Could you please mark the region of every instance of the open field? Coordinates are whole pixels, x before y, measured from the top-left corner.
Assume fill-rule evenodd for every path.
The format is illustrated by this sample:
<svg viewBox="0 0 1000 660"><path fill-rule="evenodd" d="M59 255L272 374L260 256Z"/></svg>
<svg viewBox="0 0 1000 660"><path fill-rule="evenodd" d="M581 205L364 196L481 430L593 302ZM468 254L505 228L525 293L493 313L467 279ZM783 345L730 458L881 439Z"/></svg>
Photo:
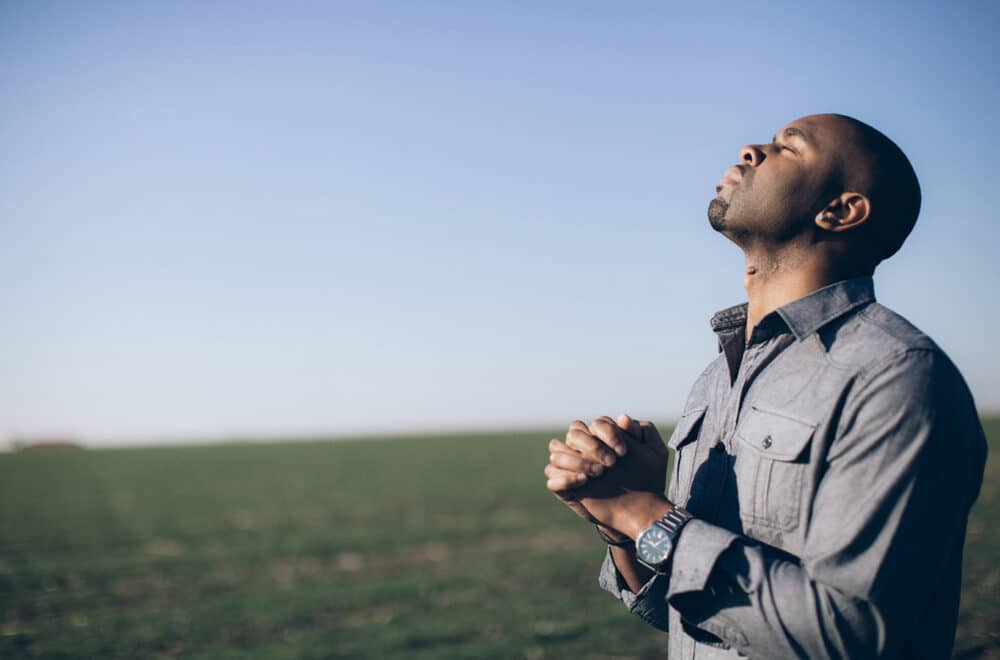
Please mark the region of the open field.
<svg viewBox="0 0 1000 660"><path fill-rule="evenodd" d="M375 658L662 658L666 639L631 616L596 586L596 572L604 549L591 528L568 513L546 493L541 472L552 432L379 440L88 451L58 450L0 455L0 657ZM983 490L970 523L956 658L1000 657L1000 458L1000 418L986 422L992 449Z"/></svg>

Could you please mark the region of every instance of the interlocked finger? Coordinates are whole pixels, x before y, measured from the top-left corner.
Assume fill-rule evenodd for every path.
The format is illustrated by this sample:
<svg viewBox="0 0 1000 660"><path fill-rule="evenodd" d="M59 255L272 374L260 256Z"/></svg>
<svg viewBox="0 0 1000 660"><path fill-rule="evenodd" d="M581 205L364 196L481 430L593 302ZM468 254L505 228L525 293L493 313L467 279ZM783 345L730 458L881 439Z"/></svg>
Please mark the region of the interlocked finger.
<svg viewBox="0 0 1000 660"><path fill-rule="evenodd" d="M601 463L607 467L611 467L616 461L615 453L603 442L588 431L571 426L566 436L566 444L569 448L578 452L588 459L592 461Z"/></svg>
<svg viewBox="0 0 1000 660"><path fill-rule="evenodd" d="M586 481L586 476L578 473L565 470L556 467L548 463L545 467L544 472L547 479L546 486L548 490L555 492L563 491L578 487Z"/></svg>
<svg viewBox="0 0 1000 660"><path fill-rule="evenodd" d="M623 414L618 417L616 421L617 426L625 432L635 438L641 443L645 443L646 438L642 428L642 423L634 420L628 415Z"/></svg>
<svg viewBox="0 0 1000 660"><path fill-rule="evenodd" d="M608 447L612 449L618 456L624 456L627 452L625 433L610 417L604 416L595 419L589 427L592 434L600 440Z"/></svg>
<svg viewBox="0 0 1000 660"><path fill-rule="evenodd" d="M550 459L549 464L561 469L591 477L596 477L601 475L605 469L603 464L586 459L582 454L572 451L567 452L561 451L553 451L550 455Z"/></svg>

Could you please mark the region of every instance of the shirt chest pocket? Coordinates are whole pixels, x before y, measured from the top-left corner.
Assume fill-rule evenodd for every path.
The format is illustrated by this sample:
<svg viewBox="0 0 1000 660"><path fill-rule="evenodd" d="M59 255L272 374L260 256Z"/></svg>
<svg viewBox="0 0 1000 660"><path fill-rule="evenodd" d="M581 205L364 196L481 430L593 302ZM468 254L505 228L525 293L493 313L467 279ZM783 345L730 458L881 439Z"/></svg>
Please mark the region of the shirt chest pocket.
<svg viewBox="0 0 1000 660"><path fill-rule="evenodd" d="M808 447L816 426L779 412L752 406L741 421L737 434L739 445L734 467L741 518L745 524L788 530L795 528L800 514L804 480L808 467Z"/></svg>
<svg viewBox="0 0 1000 660"><path fill-rule="evenodd" d="M669 488L669 498L674 501L685 502L690 489L695 467L697 443L703 420L707 410L707 406L702 406L684 413L678 422L667 444L674 452L674 461Z"/></svg>

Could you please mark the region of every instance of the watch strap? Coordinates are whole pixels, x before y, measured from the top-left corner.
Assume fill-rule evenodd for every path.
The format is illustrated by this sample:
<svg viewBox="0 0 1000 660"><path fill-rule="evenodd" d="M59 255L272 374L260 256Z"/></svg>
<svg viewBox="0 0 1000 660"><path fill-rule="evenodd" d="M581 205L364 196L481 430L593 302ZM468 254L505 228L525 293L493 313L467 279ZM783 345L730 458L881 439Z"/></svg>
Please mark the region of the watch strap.
<svg viewBox="0 0 1000 660"><path fill-rule="evenodd" d="M674 506L670 511L654 523L669 533L672 542L676 544L676 539L679 535L681 528L694 517L691 513L679 506Z"/></svg>

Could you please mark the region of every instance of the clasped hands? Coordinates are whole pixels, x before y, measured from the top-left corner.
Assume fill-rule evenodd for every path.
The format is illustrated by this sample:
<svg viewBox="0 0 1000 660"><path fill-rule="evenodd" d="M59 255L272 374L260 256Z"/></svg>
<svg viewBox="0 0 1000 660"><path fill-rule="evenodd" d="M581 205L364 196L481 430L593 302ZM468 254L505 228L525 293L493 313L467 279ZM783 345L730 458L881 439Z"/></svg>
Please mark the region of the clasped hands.
<svg viewBox="0 0 1000 660"><path fill-rule="evenodd" d="M616 420L606 416L595 419L589 426L577 419L570 424L564 440L552 439L549 443L550 459L544 470L547 479L546 488L584 520L599 525L616 537L628 536L633 539L655 520L669 511L672 505L664 496L667 460L666 447L654 425L647 421L638 422L623 414Z"/></svg>

